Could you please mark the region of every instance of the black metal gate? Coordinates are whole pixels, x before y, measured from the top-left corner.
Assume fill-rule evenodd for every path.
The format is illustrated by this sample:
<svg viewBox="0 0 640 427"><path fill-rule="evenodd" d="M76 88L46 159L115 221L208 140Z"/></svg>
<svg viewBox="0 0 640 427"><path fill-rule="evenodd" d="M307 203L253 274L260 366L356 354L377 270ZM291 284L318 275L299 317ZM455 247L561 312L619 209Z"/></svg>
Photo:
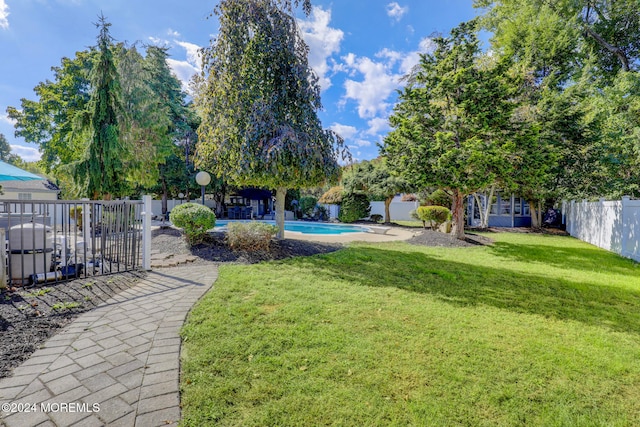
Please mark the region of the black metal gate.
<svg viewBox="0 0 640 427"><path fill-rule="evenodd" d="M70 279L135 270L141 267L142 253L143 222L142 218L143 202L138 200L96 201L35 201L5 200L0 203L0 233L4 230L7 256L4 260L9 283L20 284L64 281Z"/></svg>

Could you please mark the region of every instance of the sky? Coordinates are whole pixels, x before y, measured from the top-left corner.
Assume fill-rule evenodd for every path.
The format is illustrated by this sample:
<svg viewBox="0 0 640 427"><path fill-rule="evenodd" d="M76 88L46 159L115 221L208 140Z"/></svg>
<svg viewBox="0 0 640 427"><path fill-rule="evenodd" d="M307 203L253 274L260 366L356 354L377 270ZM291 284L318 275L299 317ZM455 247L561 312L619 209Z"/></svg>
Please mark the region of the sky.
<svg viewBox="0 0 640 427"><path fill-rule="evenodd" d="M419 53L428 52L432 47L431 38L435 35L445 35L459 23L479 15L481 11L472 8L472 0L313 0L314 9L310 16L299 15L298 22L304 38L310 48L309 63L320 79L323 109L318 113L324 128L329 128L342 135L355 160L368 160L378 156L378 145L389 131L388 119L403 83L402 78L419 60ZM217 2L204 0L0 0L0 131L11 144L12 152L29 162L39 159L38 147L14 136L14 125L5 113L8 106L19 108L21 98L36 100L33 89L38 83L54 78L50 67L59 66L63 57L69 57L96 44L98 15L103 14L112 25L110 31L115 40L131 43L154 44L169 47L169 65L185 86L192 75L200 71L199 48L208 46L218 31L218 20L212 13Z"/></svg>

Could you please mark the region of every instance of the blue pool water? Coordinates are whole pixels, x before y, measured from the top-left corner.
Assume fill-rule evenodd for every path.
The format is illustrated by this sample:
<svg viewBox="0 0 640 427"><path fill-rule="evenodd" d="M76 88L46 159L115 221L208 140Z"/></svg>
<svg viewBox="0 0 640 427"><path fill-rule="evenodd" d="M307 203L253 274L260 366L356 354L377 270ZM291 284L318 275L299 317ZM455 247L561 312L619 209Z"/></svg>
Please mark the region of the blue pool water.
<svg viewBox="0 0 640 427"><path fill-rule="evenodd" d="M285 231L298 232L304 234L335 235L358 232L365 232L368 230L364 227L347 225L307 222L285 221ZM215 227L217 229L225 227L230 222L250 222L248 221L240 221L218 220L217 219ZM275 225L275 221L260 221L270 224Z"/></svg>

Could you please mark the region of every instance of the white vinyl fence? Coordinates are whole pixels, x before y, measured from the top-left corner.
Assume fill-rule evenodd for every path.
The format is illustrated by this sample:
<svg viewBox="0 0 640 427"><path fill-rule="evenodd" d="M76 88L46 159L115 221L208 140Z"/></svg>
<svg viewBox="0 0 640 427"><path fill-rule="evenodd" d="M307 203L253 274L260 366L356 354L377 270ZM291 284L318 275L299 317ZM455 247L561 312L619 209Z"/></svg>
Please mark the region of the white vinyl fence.
<svg viewBox="0 0 640 427"><path fill-rule="evenodd" d="M565 217L566 228L570 235L586 242L640 262L640 200L632 200L628 197L623 197L622 201L610 201L586 202L588 201L564 203L563 213Z"/></svg>
<svg viewBox="0 0 640 427"><path fill-rule="evenodd" d="M409 202L395 201L390 204L390 215L392 221L396 220L400 220L407 221L413 220L410 215L410 211L415 210L419 206L419 202ZM382 201L375 201L370 203L371 207L370 215L379 214L384 218L385 211L384 202Z"/></svg>

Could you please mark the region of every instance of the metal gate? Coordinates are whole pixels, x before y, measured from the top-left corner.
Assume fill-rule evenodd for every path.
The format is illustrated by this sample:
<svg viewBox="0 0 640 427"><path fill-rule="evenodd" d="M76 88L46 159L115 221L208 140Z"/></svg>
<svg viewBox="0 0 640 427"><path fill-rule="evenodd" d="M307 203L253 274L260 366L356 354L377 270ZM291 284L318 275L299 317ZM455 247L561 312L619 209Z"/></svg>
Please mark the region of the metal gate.
<svg viewBox="0 0 640 427"><path fill-rule="evenodd" d="M3 230L6 238L0 240L6 242L6 254L5 263L8 281L13 284L23 284L62 281L134 270L142 267L143 229L143 202L138 200L96 201L37 201L5 200L0 203L0 235Z"/></svg>

